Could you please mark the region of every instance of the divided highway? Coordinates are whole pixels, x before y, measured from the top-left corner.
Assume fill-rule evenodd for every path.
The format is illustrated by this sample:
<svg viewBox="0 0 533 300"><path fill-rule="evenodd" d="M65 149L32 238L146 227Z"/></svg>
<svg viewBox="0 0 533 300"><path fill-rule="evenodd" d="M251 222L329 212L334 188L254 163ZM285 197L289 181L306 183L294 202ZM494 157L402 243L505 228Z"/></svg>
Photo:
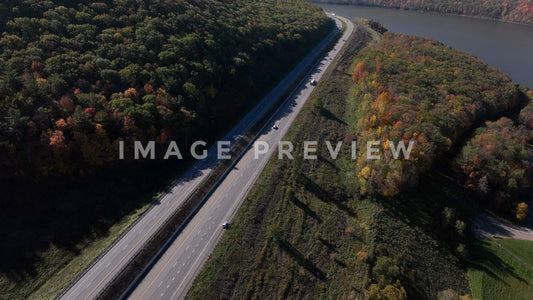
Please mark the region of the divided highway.
<svg viewBox="0 0 533 300"><path fill-rule="evenodd" d="M231 217L237 209L249 188L259 174L271 153L257 160L251 158L248 150L229 174L156 265L132 294L132 298L155 299L167 299L171 296L183 297L200 267L207 258L221 234L221 222ZM133 225L73 283L60 295L57 299L79 300L96 299L114 277L118 275L147 241L200 184L217 164L216 145L209 149L207 158L199 161L164 195ZM263 113L269 110L277 101L316 60L318 56L335 37L342 26L341 22L337 19L337 28L332 32L307 56L228 133L220 140L231 141L232 146L262 117ZM280 127L271 137L263 137L259 138L275 144L281 138L311 92L313 87L305 84L300 84L292 97L278 114ZM319 79L331 61L327 56L314 70L314 78ZM353 30L352 22L347 22L349 27L343 38L344 40ZM330 54L333 58L344 42L340 42Z"/></svg>
<svg viewBox="0 0 533 300"><path fill-rule="evenodd" d="M224 231L221 225L226 221L230 221L240 206L271 156L277 151L278 142L282 139L304 104L311 94L314 88L311 82L311 78L319 80L327 68L354 30L354 25L350 21L343 18L335 17L338 28L342 28L341 18L347 25L347 30L331 52L314 66L309 77L300 83L287 100L260 132L255 141L263 141L270 145L270 149L268 153L256 156L253 147L245 151L227 175L198 212L172 244L129 295L127 299L183 299L198 274L222 235Z"/></svg>

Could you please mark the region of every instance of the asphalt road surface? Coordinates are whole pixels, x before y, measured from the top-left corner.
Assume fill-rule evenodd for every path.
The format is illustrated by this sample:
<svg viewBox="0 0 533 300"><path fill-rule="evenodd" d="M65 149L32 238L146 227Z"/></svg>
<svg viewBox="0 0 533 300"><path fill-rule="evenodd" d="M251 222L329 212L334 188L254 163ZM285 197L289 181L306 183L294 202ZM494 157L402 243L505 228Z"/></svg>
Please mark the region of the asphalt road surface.
<svg viewBox="0 0 533 300"><path fill-rule="evenodd" d="M130 294L128 299L183 299L195 278L208 258L224 231L222 224L226 221L230 221L234 215L271 156L277 153L278 143L283 137L315 87L310 84L311 79L319 80L331 62L331 58L335 57L355 28L350 21L343 19L348 26L343 36L331 52L315 65L311 75L299 85L271 120L262 130L257 140L266 142L270 147L270 151L265 154L255 156L254 146L247 150L200 210L134 290ZM342 23L336 18L337 25L340 29ZM294 149L295 153L303 149Z"/></svg>
<svg viewBox="0 0 533 300"><path fill-rule="evenodd" d="M144 244L195 189L217 164L216 147L214 146L209 150L207 159L200 160L163 196L102 255L72 284L60 295L59 299L74 299L78 300L95 299L118 273L126 266ZM221 220L228 218L238 206L238 199L244 195L245 187L251 185L249 174L256 176L251 170L260 166L255 163L265 164L266 160L254 162L253 168L246 168L247 176L243 177L244 171L236 175L232 172L226 180L198 214L176 241L179 245L180 241L186 240L182 251L186 251L185 257L191 260L186 264L188 269L181 265L182 274L175 277L167 273L175 269L174 263L169 263L171 268L165 268L169 282L164 285L167 296L181 290L190 283L192 275L191 267L197 266L204 261L221 233L220 228ZM338 27L307 56L268 94L229 132L220 140L231 141L232 145L256 123L262 116L296 81L299 76L314 62L325 46L329 44L338 32ZM205 209L216 211L216 216L208 216L205 221L213 226L198 226L199 218L205 214ZM141 292L147 300L149 295L162 294L152 292L159 289L159 281L152 288L150 293ZM306 99L312 89L302 86L298 93L304 95ZM247 182L239 180L239 183L228 186L228 179L247 178ZM222 193L232 195L225 201L218 201ZM191 242L199 233L198 228L203 234L197 242ZM323 60L320 70L325 69L329 61ZM241 161L239 168L247 160L246 156ZM287 119L281 119L281 124L286 125ZM290 108L284 112L288 113L295 108ZM172 247L169 251L170 254L176 247ZM204 253L201 257L196 254L200 252ZM174 281L179 285L169 285ZM139 288L146 286L144 281ZM154 270L160 268L159 263ZM323 73L317 73L317 78ZM166 256L160 261L165 261ZM282 129L278 133L286 131ZM189 277L183 276L189 273ZM196 251L194 256L192 250ZM330 54L335 55L336 51ZM212 225L214 221L216 226Z"/></svg>

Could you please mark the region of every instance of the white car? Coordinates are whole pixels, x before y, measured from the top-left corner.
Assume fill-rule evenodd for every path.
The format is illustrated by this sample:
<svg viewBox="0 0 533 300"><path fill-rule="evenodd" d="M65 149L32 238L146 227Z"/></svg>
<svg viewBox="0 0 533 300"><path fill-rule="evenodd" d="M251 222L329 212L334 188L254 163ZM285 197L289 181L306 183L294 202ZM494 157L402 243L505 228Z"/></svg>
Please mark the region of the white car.
<svg viewBox="0 0 533 300"><path fill-rule="evenodd" d="M275 130L279 129L279 128L275 123L272 128Z"/></svg>
<svg viewBox="0 0 533 300"><path fill-rule="evenodd" d="M222 226L223 229L228 229L230 225L230 223L226 221L226 222L223 223Z"/></svg>

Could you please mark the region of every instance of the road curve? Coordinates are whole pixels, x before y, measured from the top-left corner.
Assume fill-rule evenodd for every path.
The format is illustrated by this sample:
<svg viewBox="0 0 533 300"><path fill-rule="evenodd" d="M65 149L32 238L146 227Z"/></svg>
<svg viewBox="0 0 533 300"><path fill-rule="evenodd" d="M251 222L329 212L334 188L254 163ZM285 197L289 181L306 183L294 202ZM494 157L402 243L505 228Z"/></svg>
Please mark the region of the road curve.
<svg viewBox="0 0 533 300"><path fill-rule="evenodd" d="M475 236L482 239L490 238L494 237L499 238L509 238L523 240L533 241L533 229L525 226L520 226L498 218L491 214L486 212L482 212L473 219L473 227L472 231Z"/></svg>
<svg viewBox="0 0 533 300"><path fill-rule="evenodd" d="M231 220L271 156L276 152L278 143L282 138L310 95L314 88L310 83L311 78L319 80L327 68L354 30L354 25L347 19L335 17L338 28L342 27L341 19L348 25L343 37L338 41L333 50L314 66L311 75L298 86L274 116L258 135L257 141L265 141L270 147L269 152L256 158L253 147L249 148L239 159L233 168L215 190L200 210L147 274L129 295L127 299L183 299L205 262L208 258L223 233L222 223Z"/></svg>
<svg viewBox="0 0 533 300"><path fill-rule="evenodd" d="M197 161L190 170L183 175L154 205L129 228L67 288L59 295L57 299L78 300L95 299L108 285L127 265L135 255L149 239L207 176L218 162L216 155L216 145L209 150L207 159ZM229 141L233 145L263 116L264 112L268 111L287 90L295 84L299 75L305 72L323 50L339 32L337 28L318 45L269 93L242 119L220 140Z"/></svg>

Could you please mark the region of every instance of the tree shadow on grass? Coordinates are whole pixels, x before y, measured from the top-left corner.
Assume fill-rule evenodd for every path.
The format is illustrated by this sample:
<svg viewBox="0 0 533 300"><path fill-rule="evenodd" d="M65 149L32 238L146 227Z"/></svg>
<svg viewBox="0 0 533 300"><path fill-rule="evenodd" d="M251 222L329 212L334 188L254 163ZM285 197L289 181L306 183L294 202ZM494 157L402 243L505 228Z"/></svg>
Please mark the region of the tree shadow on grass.
<svg viewBox="0 0 533 300"><path fill-rule="evenodd" d="M292 197L290 197L290 201L295 205L301 209L308 215L314 219L317 220L318 223L322 223L322 219L320 218L316 212L315 212L307 205L294 196Z"/></svg>
<svg viewBox="0 0 533 300"><path fill-rule="evenodd" d="M331 252L337 252L336 247L328 241L322 238L318 238L319 241Z"/></svg>
<svg viewBox="0 0 533 300"><path fill-rule="evenodd" d="M301 172L298 177L297 182L302 185L305 189L314 195L320 200L327 203L331 203L338 207L341 210L346 213L351 217L356 217L357 215L353 210L343 203L342 204L342 199L338 199L323 188L311 179Z"/></svg>
<svg viewBox="0 0 533 300"><path fill-rule="evenodd" d="M464 221L468 220L472 210L465 194L461 192L461 188L453 180L448 178L437 172L427 172L420 181L419 185L414 191L404 192L396 196L389 198L384 198L378 199L386 210L385 213L391 217L416 226L426 234L437 240L440 244L444 246L453 239L449 236L451 232L444 231L442 221L442 214L445 207L452 208L456 219Z"/></svg>
<svg viewBox="0 0 533 300"><path fill-rule="evenodd" d="M470 246L471 251L469 257L468 265L469 267L483 272L494 279L504 283L506 286L510 285L500 276L512 277L521 282L527 285L529 285L528 281L515 272L515 269L495 254L490 247L490 243L486 240L474 240Z"/></svg>
<svg viewBox="0 0 533 300"><path fill-rule="evenodd" d="M318 161L325 164L329 166L334 170L337 172L340 172L341 170L338 166L329 160L324 157L320 155L317 156Z"/></svg>
<svg viewBox="0 0 533 300"><path fill-rule="evenodd" d="M153 195L160 191L169 190L168 184L178 171L171 169L177 167L172 164L166 165L138 166L127 166L123 168L115 168L81 179L52 179L41 182L6 180L0 181L0 187L5 193L0 202L2 209L0 213L0 235L2 239L0 246L0 273L15 282L29 280L33 277L39 276L37 266L45 267L42 253L48 251L52 245L58 252L50 254L60 256L52 264L60 262L64 256L74 256L94 240L108 236L110 227L124 217L152 200Z"/></svg>
<svg viewBox="0 0 533 300"><path fill-rule="evenodd" d="M318 279L322 281L327 281L327 275L321 270L310 260L305 257L302 253L286 240L278 240L278 244L282 250L286 252L302 266L312 274Z"/></svg>
<svg viewBox="0 0 533 300"><path fill-rule="evenodd" d="M339 123L344 125L348 125L346 122L340 119L328 109L322 107L319 111L321 115L330 120L332 120Z"/></svg>

